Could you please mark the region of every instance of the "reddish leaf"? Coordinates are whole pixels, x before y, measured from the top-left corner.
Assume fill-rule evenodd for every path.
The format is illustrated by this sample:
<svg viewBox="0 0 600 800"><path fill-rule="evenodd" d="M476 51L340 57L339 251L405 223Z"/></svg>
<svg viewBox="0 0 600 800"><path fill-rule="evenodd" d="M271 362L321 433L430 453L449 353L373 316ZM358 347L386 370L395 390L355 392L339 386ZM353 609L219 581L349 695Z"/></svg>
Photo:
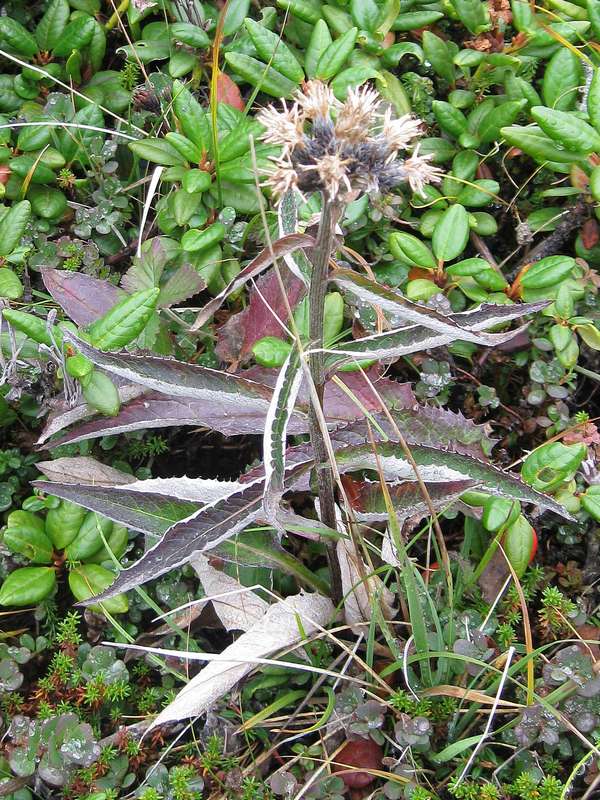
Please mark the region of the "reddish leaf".
<svg viewBox="0 0 600 800"><path fill-rule="evenodd" d="M227 104L243 112L245 106L239 88L227 74L220 72L217 78L216 96L218 102Z"/></svg>
<svg viewBox="0 0 600 800"><path fill-rule="evenodd" d="M583 246L587 249L591 249L597 245L600 238L600 234L598 225L595 219L588 219L582 227L581 232Z"/></svg>
<svg viewBox="0 0 600 800"><path fill-rule="evenodd" d="M384 406L389 409L410 408L418 404L409 384L382 377L379 368L375 366L366 371L366 378L361 372L339 373L336 377L347 387L348 393L331 380L326 383L324 401L325 413L328 421L334 423L352 421L365 418L363 408L370 412L382 411ZM239 373L248 379L274 387L280 370L255 366ZM310 398L308 389L304 381L298 396L297 405L308 407ZM351 398L350 393L356 398L356 402Z"/></svg>
<svg viewBox="0 0 600 800"><path fill-rule="evenodd" d="M257 281L256 286L251 290L248 306L241 312L232 316L217 332L218 341L216 349L217 355L225 361L232 363L243 363L249 359L253 345L264 336L286 336L278 319L285 324L287 320L287 309L275 270L271 270ZM289 304L293 309L305 293L305 285L285 267L281 267L280 272Z"/></svg>
<svg viewBox="0 0 600 800"><path fill-rule="evenodd" d="M84 327L90 324L108 312L125 294L122 290L107 281L97 279L82 273L73 272L48 268L42 268L42 276L44 285L52 297L63 309L68 316L78 325Z"/></svg>
<svg viewBox="0 0 600 800"><path fill-rule="evenodd" d="M360 769L381 770L383 754L382 747L370 739L359 739L354 741L348 741L337 755L335 759L334 772L339 772L342 779L349 788L363 788L371 784L378 777Z"/></svg>

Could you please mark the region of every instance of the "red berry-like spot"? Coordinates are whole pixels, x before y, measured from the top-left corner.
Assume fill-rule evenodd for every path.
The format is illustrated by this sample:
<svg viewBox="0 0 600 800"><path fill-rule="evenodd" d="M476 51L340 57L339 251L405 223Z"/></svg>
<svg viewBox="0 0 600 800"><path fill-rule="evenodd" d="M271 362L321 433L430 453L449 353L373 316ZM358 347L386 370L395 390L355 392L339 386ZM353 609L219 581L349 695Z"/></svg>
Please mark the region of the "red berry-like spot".
<svg viewBox="0 0 600 800"><path fill-rule="evenodd" d="M533 535L531 548L529 560L530 565L534 559L537 552L538 546L538 539L537 532L532 528Z"/></svg>
<svg viewBox="0 0 600 800"><path fill-rule="evenodd" d="M349 788L362 788L367 786L375 780L376 776L360 770L366 769L381 770L383 754L381 746L370 739L360 739L355 741L348 741L337 755L335 761L334 772L341 772L340 776Z"/></svg>

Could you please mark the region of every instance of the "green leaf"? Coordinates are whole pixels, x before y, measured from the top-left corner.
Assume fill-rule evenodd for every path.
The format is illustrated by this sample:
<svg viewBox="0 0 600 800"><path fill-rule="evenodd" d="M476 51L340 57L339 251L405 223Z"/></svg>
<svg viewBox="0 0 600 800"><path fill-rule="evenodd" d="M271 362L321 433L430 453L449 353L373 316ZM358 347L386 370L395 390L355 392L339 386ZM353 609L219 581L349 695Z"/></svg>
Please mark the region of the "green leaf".
<svg viewBox="0 0 600 800"><path fill-rule="evenodd" d="M76 599L80 602L86 601L108 588L115 579L115 574L102 566L95 564L82 564L69 572L69 586ZM100 612L104 608L107 612L115 614L126 613L129 607L127 597L121 594L106 600L100 605L92 605L91 608Z"/></svg>
<svg viewBox="0 0 600 800"><path fill-rule="evenodd" d="M389 247L392 254L395 258L421 268L435 270L437 267L437 263L433 254L427 245L412 234L401 232L395 232L390 235L389 242Z"/></svg>
<svg viewBox="0 0 600 800"><path fill-rule="evenodd" d="M91 41L97 25L96 20L91 16L83 15L76 18L69 23L64 30L59 40L53 48L54 56L61 57L69 56L73 50L79 50L87 46Z"/></svg>
<svg viewBox="0 0 600 800"><path fill-rule="evenodd" d="M30 201L33 212L39 217L43 219L58 220L64 215L68 208L67 198L63 192L58 189L46 186L31 186L28 192L28 197Z"/></svg>
<svg viewBox="0 0 600 800"><path fill-rule="evenodd" d="M35 34L40 51L51 51L59 42L64 32L68 22L70 14L70 9L68 0L52 0L36 29Z"/></svg>
<svg viewBox="0 0 600 800"><path fill-rule="evenodd" d="M278 71L254 58L240 53L227 52L224 57L232 70L249 83L267 94L278 98L290 96L296 88L297 84Z"/></svg>
<svg viewBox="0 0 600 800"><path fill-rule="evenodd" d="M371 33L375 32L381 14L381 10L375 0L350 0L350 12L353 20L358 29L367 31Z"/></svg>
<svg viewBox="0 0 600 800"><path fill-rule="evenodd" d="M374 67L364 66L358 66L345 69L336 75L330 84L336 98L342 102L346 100L349 89L357 87L361 85L370 79L378 77L380 74Z"/></svg>
<svg viewBox="0 0 600 800"><path fill-rule="evenodd" d="M71 543L76 536L82 524L86 514L85 509L80 506L62 499L58 507L49 509L46 516L46 532L57 549L61 550Z"/></svg>
<svg viewBox="0 0 600 800"><path fill-rule="evenodd" d="M230 36L241 28L245 18L247 17L250 6L250 0L231 0L227 4L223 28L223 36Z"/></svg>
<svg viewBox="0 0 600 800"><path fill-rule="evenodd" d="M582 506L584 509L595 521L600 522L600 485L591 485L580 497Z"/></svg>
<svg viewBox="0 0 600 800"><path fill-rule="evenodd" d="M470 32L475 35L479 34L491 28L491 23L489 14L486 5L479 0L452 0L452 4L456 10L461 21Z"/></svg>
<svg viewBox="0 0 600 800"><path fill-rule="evenodd" d="M455 71L453 63L452 54L449 47L446 42L430 31L424 30L422 41L423 50L426 60L430 62L435 72L450 83L454 83L455 77Z"/></svg>
<svg viewBox="0 0 600 800"><path fill-rule="evenodd" d="M545 161L569 164L579 161L581 156L578 152L568 151L559 148L537 127L528 127L513 126L502 128L500 132L502 136L509 144L522 150L528 155L541 162Z"/></svg>
<svg viewBox="0 0 600 800"><path fill-rule="evenodd" d="M341 70L354 48L358 34L358 29L353 27L329 45L322 54L318 62L316 72L316 77L322 80L329 80L335 76Z"/></svg>
<svg viewBox="0 0 600 800"><path fill-rule="evenodd" d="M555 256L549 256L531 265L523 275L520 281L522 287L528 289L541 289L555 286L567 278L571 273L575 265L575 260L568 256L557 255Z"/></svg>
<svg viewBox="0 0 600 800"><path fill-rule="evenodd" d="M527 105L527 99L509 100L490 110L479 124L477 130L477 134L480 138L482 144L487 144L496 141L500 136L501 129L512 124L516 120L520 113Z"/></svg>
<svg viewBox="0 0 600 800"><path fill-rule="evenodd" d="M56 176L53 170L46 166L37 156L29 155L22 155L12 159L10 163L11 172L20 178L29 180L31 184L43 184L52 183L56 180Z"/></svg>
<svg viewBox="0 0 600 800"><path fill-rule="evenodd" d="M89 512L85 517L83 522L76 536L65 549L65 554L68 560L73 562L78 561L82 561L93 555L101 549L103 545L102 534L106 539L111 534L113 522L92 512Z"/></svg>
<svg viewBox="0 0 600 800"><path fill-rule="evenodd" d="M541 106L531 108L531 115L543 131L552 139L557 141L566 148L586 154L600 151L600 135L592 127L582 120L575 118L570 112L557 111Z"/></svg>
<svg viewBox="0 0 600 800"><path fill-rule="evenodd" d="M277 71L298 85L304 78L304 72L300 64L292 52L279 35L269 30L259 23L247 17L244 24L260 58L271 65Z"/></svg>
<svg viewBox="0 0 600 800"><path fill-rule="evenodd" d="M95 370L87 375L83 387L83 397L87 404L94 410L108 416L117 416L120 406L120 400L117 388L108 376Z"/></svg>
<svg viewBox="0 0 600 800"><path fill-rule="evenodd" d="M197 63L197 55L186 50L182 50L174 49L169 60L168 69L169 75L174 78L179 78L185 76L193 70Z"/></svg>
<svg viewBox="0 0 600 800"><path fill-rule="evenodd" d="M31 205L29 201L24 200L14 204L5 215L0 222L0 256L6 256L10 255L20 242L25 230L31 216Z"/></svg>
<svg viewBox="0 0 600 800"><path fill-rule="evenodd" d="M95 19L91 38L88 47L88 55L89 63L93 72L97 72L101 69L106 51L107 41L105 32L103 27Z"/></svg>
<svg viewBox="0 0 600 800"><path fill-rule="evenodd" d="M4 267L0 269L0 297L12 300L20 299L23 296L24 290L23 284L17 274L10 269Z"/></svg>
<svg viewBox="0 0 600 800"><path fill-rule="evenodd" d="M199 49L204 49L210 47L210 40L205 30L197 25L185 22L177 22L171 24L169 30L172 40ZM227 10L231 7L230 3ZM226 32L224 35L228 35Z"/></svg>
<svg viewBox="0 0 600 800"><path fill-rule="evenodd" d="M189 90L180 81L174 81L172 90L174 111L180 124L183 134L192 141L204 152L211 152L211 132L207 114Z"/></svg>
<svg viewBox="0 0 600 800"><path fill-rule="evenodd" d="M4 47L30 58L38 52L38 45L33 35L20 23L6 15L0 18L0 41Z"/></svg>
<svg viewBox="0 0 600 800"><path fill-rule="evenodd" d="M600 68L596 67L593 74L589 89L587 103L587 108L590 120L597 132L600 133Z"/></svg>
<svg viewBox="0 0 600 800"><path fill-rule="evenodd" d="M157 302L160 291L157 287L136 292L124 298L102 317L92 324L88 330L91 345L103 350L112 350L122 348L134 341L141 333L155 312Z"/></svg>
<svg viewBox="0 0 600 800"><path fill-rule="evenodd" d="M600 351L600 331L592 322L581 325L575 325L574 327L577 333L589 347L596 351Z"/></svg>
<svg viewBox="0 0 600 800"><path fill-rule="evenodd" d="M42 564L48 564L52 562L53 556L53 549L51 541L44 533L39 530L22 525L14 526L9 525L4 532L2 539L4 544L10 551L24 556L33 563Z"/></svg>
<svg viewBox="0 0 600 800"><path fill-rule="evenodd" d="M169 142L164 139L154 138L149 138L141 141L131 142L129 144L130 149L139 157L151 162L166 166L186 165L186 160Z"/></svg>
<svg viewBox="0 0 600 800"><path fill-rule="evenodd" d="M56 583L55 569L51 567L24 567L11 572L0 587L0 605L22 607L36 604L52 593Z"/></svg>
<svg viewBox="0 0 600 800"><path fill-rule="evenodd" d="M581 443L570 445L565 445L560 442L553 442L542 445L532 452L525 460L522 466L521 472L523 480L539 491L549 492L559 487L561 483L572 479L587 453L587 448L585 444Z"/></svg>
<svg viewBox="0 0 600 800"><path fill-rule="evenodd" d="M327 24L324 19L319 19L313 28L304 59L304 67L306 75L309 79L315 78L318 63L321 56L333 41Z"/></svg>
<svg viewBox="0 0 600 800"><path fill-rule="evenodd" d="M93 131L71 127L67 130L60 131L58 138L60 151L68 163L76 158L86 164L90 163L88 154L91 142L99 135ZM89 104L77 112L71 121L76 124L104 127L104 118L100 109L95 104Z"/></svg>
<svg viewBox="0 0 600 800"><path fill-rule="evenodd" d="M581 85L583 77L581 63L579 57L565 47L561 47L553 56L546 67L542 85L542 94L545 105L555 110L568 111L574 108L578 95L577 89Z"/></svg>
<svg viewBox="0 0 600 800"><path fill-rule="evenodd" d="M470 208L487 206L495 201L500 189L499 183L493 180L483 179L473 181L472 185L463 185L457 196L457 202L462 205Z"/></svg>
<svg viewBox="0 0 600 800"><path fill-rule="evenodd" d="M434 229L432 240L433 253L440 262L444 262L452 260L460 255L466 246L469 236L470 230L468 214L463 206L458 203L449 207L442 215Z"/></svg>

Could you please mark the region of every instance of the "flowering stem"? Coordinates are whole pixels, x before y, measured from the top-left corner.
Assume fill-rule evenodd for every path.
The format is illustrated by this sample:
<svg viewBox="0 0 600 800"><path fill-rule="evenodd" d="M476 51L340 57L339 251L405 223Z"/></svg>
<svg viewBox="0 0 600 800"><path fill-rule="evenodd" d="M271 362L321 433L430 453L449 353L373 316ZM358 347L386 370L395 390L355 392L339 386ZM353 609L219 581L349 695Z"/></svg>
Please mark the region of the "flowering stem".
<svg viewBox="0 0 600 800"><path fill-rule="evenodd" d="M315 246L311 254L312 271L309 293L309 334L312 348L317 351L309 354L309 366L319 403L322 410L325 382L325 356L323 352L319 352L323 346L324 307L327 284L329 260L333 249L335 226L341 215L341 206L324 195L322 204L323 208ZM333 530L337 529L335 509L335 485L318 411L311 402L309 414L309 432L315 459L320 506L320 514L321 522ZM336 543L328 540L327 545L327 554L330 573L332 600L337 604L341 602L343 594L340 568L336 551Z"/></svg>

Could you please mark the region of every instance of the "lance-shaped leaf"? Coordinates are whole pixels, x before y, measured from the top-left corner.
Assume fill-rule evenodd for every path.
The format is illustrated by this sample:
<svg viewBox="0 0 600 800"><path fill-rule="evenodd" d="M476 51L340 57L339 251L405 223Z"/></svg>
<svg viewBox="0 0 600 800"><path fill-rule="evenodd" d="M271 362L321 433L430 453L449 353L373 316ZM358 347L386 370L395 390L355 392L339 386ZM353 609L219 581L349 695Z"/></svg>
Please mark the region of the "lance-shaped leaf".
<svg viewBox="0 0 600 800"><path fill-rule="evenodd" d="M282 197L278 211L278 223L280 236L297 233L298 224L298 207L296 194L294 190L290 190ZM284 256L284 261L291 272L307 286L309 285L312 266L303 251L297 251L294 253L289 253Z"/></svg>
<svg viewBox="0 0 600 800"><path fill-rule="evenodd" d="M95 415L98 412L86 403L82 403L72 408L66 408L67 404L63 402L62 408L67 410L62 410L58 409L50 414L46 424L37 442L40 446L53 436L71 425ZM146 390L138 384L126 384L117 379L114 384L122 384L117 386L120 402L124 404L143 394Z"/></svg>
<svg viewBox="0 0 600 800"><path fill-rule="evenodd" d="M109 311L122 299L126 296L125 292L107 281L97 279L83 273L49 268L43 268L41 272L44 285L52 297L63 309L68 316L78 325L85 327L101 317Z"/></svg>
<svg viewBox="0 0 600 800"><path fill-rule="evenodd" d="M109 487L90 484L57 483L37 480L34 485L45 492L79 504L131 529L154 535L163 535L168 528L197 512L202 505L217 501L239 490L241 484L209 480L180 478L156 479Z"/></svg>
<svg viewBox="0 0 600 800"><path fill-rule="evenodd" d="M371 413L368 419L358 420L337 429L330 434L333 450L362 445L372 436L375 442L399 442L399 430L409 445L422 445L442 451L456 452L471 456L479 460L485 459L492 449L494 442L489 436L488 425L478 425L467 419L459 412L425 406L414 405L408 408L391 409L388 413ZM289 469L295 464L305 463L311 454L311 446L307 443L288 448L286 452L286 465ZM251 469L239 478L242 483L264 476L264 466L260 465ZM293 487L299 490L306 490L310 487L305 476L301 476Z"/></svg>
<svg viewBox="0 0 600 800"><path fill-rule="evenodd" d="M293 412L303 376L301 356L297 349L293 348L281 368L274 388L273 395L266 419L263 440L263 455L265 467L265 484L263 505L266 519L277 525L277 514L284 491L285 455L288 425Z"/></svg>
<svg viewBox="0 0 600 800"><path fill-rule="evenodd" d="M264 248L259 255L235 276L225 288L201 309L191 327L191 331L197 330L209 320L229 296L247 282L261 273L278 259L287 255L301 248L314 245L314 238L305 234L292 233L281 238L270 247Z"/></svg>
<svg viewBox="0 0 600 800"><path fill-rule="evenodd" d="M357 519L364 522L387 521L389 515L386 506L385 499L380 482L364 480L362 481L352 481L350 489L351 504ZM400 517L420 518L429 515L430 510L419 483L415 481L404 481L388 487L388 491L393 506ZM436 511L452 504L465 492L477 486L477 481L465 480L430 482L424 483L432 505Z"/></svg>
<svg viewBox="0 0 600 800"><path fill-rule="evenodd" d="M265 418L273 391L268 387L253 381L221 371L164 358L149 356L136 356L124 352L108 353L101 351L82 341L69 331L64 336L95 364L108 372L173 397L183 397L203 402L207 417L211 408L220 406L219 415L239 417L261 415ZM301 417L304 412L297 412Z"/></svg>
<svg viewBox="0 0 600 800"><path fill-rule="evenodd" d="M426 482L441 482L465 480L472 480L482 485L491 494L538 505L543 509L550 510L567 519L572 519L567 510L551 497L534 490L515 476L492 465L463 454L445 451L420 445L410 445L410 451L419 471L420 477ZM350 472L362 469L381 469L386 480L394 481L415 480L415 473L413 467L399 444L392 442L377 443L376 455L370 444L343 448L336 451L336 462L340 472Z"/></svg>
<svg viewBox="0 0 600 800"><path fill-rule="evenodd" d="M186 563L194 554L215 548L222 542L231 538L258 519L262 511L262 500L265 482L259 480L204 506L182 521L171 526L157 544L146 552L135 564L121 571L112 585L106 591L89 601L95 603L104 600L131 589L147 581L158 577ZM156 500L159 495L150 495Z"/></svg>
<svg viewBox="0 0 600 800"><path fill-rule="evenodd" d="M425 325L413 325L339 344L328 351L327 366L330 371L349 361L366 358L395 359L408 354L447 345L458 340L467 340L489 346L499 345L518 335L524 328L496 334L479 333L485 329L533 313L547 306L549 301L541 301L537 303L514 305L486 305L469 312L450 315L444 319L458 324L451 333L443 333L433 330Z"/></svg>
<svg viewBox="0 0 600 800"><path fill-rule="evenodd" d="M371 279L352 270L340 269L335 272L332 279L340 288L355 295L363 303L367 303L378 306L384 311L390 314L396 322L409 322L426 327L430 330L449 335L453 335L466 341L472 341L479 344L495 344L499 341L490 334L481 334L462 326L455 320L430 307L410 301L401 295Z"/></svg>
<svg viewBox="0 0 600 800"><path fill-rule="evenodd" d="M249 404L244 405L240 402L237 412L232 413L231 403L210 403L178 397L169 397L164 394L150 392L123 405L116 417L102 417L83 423L53 442L53 446L76 442L107 435L111 435L138 430L191 425L217 431L227 436L250 434L258 435L263 434L268 405ZM304 414L296 412L290 422L289 432L297 434L306 432L307 426ZM50 434L44 433L44 438L39 442L46 441Z"/></svg>

